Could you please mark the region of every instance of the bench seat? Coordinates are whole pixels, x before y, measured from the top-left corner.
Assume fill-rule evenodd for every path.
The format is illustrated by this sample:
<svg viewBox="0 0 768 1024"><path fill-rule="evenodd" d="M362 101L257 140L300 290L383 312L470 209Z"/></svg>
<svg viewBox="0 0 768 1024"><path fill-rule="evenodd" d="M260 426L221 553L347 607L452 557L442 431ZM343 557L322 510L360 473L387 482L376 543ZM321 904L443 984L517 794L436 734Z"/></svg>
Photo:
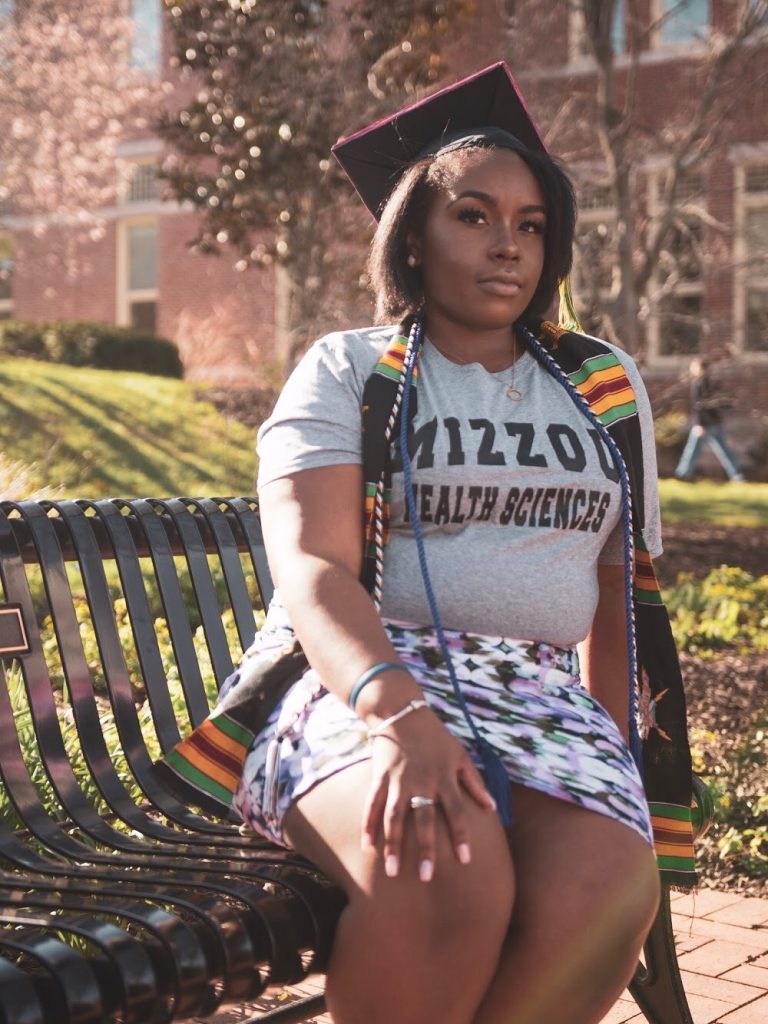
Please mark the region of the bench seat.
<svg viewBox="0 0 768 1024"><path fill-rule="evenodd" d="M0 1024L152 1024L210 1016L221 1006L252 1001L271 986L291 985L325 968L344 898L309 863L256 837L242 834L236 822L214 819L184 805L158 784L151 763L206 717L217 692L255 635L257 618L273 594L255 499L241 497L7 502L0 505L0 781ZM650 1024L692 1024L677 966L667 892L632 988ZM286 1024L308 1020L324 1010L320 995L282 1006L257 1018Z"/></svg>

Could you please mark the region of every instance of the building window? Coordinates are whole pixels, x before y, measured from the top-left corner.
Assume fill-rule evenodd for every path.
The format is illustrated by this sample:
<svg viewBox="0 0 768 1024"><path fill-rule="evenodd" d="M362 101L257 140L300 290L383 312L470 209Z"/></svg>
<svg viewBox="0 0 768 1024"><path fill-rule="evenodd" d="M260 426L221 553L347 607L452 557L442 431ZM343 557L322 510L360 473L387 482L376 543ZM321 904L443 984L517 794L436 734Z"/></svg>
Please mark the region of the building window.
<svg viewBox="0 0 768 1024"><path fill-rule="evenodd" d="M616 0L612 25L611 28L611 38L614 53L619 54L623 53L626 48L626 5L625 0Z"/></svg>
<svg viewBox="0 0 768 1024"><path fill-rule="evenodd" d="M158 232L157 221L152 219L120 222L118 229L118 322L155 333L157 326L157 264Z"/></svg>
<svg viewBox="0 0 768 1024"><path fill-rule="evenodd" d="M12 255L11 240L6 236L0 236L0 319L9 319L13 314L13 276L14 264Z"/></svg>
<svg viewBox="0 0 768 1024"><path fill-rule="evenodd" d="M126 202L131 203L138 203L154 201L158 198L158 164L153 161L149 162L145 161L132 163L129 167L126 195Z"/></svg>
<svg viewBox="0 0 768 1024"><path fill-rule="evenodd" d="M131 0L131 16L133 27L133 38L131 52L131 65L135 68L152 73L159 73L161 66L162 44L162 21L161 0Z"/></svg>
<svg viewBox="0 0 768 1024"><path fill-rule="evenodd" d="M736 213L737 233L736 260L738 268L736 296L736 319L744 351L768 353L768 161L744 166L737 171L737 207Z"/></svg>
<svg viewBox="0 0 768 1024"><path fill-rule="evenodd" d="M662 297L657 307L659 326L659 343L655 352L661 356L691 356L698 353L700 345L703 309L703 298L700 286L690 291L683 287L678 287L671 293Z"/></svg>
<svg viewBox="0 0 768 1024"><path fill-rule="evenodd" d="M569 60L582 60L592 55L588 40L582 7L578 6L571 8L569 18ZM626 32L627 12L626 0L615 0L613 19L611 27L611 40L614 53L619 55L624 53L627 47L627 36Z"/></svg>
<svg viewBox="0 0 768 1024"><path fill-rule="evenodd" d="M579 317L588 332L599 332L601 328L601 310L612 289L615 260L615 216L611 187L603 184L583 183L577 189L579 215L576 232L574 251L573 290Z"/></svg>
<svg viewBox="0 0 768 1024"><path fill-rule="evenodd" d="M656 10L657 30L655 34L658 45L667 46L676 46L698 40L706 36L710 23L710 0L656 0Z"/></svg>
<svg viewBox="0 0 768 1024"><path fill-rule="evenodd" d="M753 288L748 291L747 296L746 319L746 332L745 336L746 350L754 352L768 352L768 287L761 289Z"/></svg>
<svg viewBox="0 0 768 1024"><path fill-rule="evenodd" d="M157 226L155 222L128 225L128 286L130 291L137 291L156 287L157 269Z"/></svg>
<svg viewBox="0 0 768 1024"><path fill-rule="evenodd" d="M689 357L699 352L704 316L704 293L703 264L704 224L699 212L706 207L705 184L703 175L690 173L678 180L675 199L674 222L661 252L654 278L651 302L652 315L649 325L649 342L652 355L666 357ZM662 171L651 177L649 184L649 211L654 218L660 215L663 207L662 196L667 183L666 173Z"/></svg>
<svg viewBox="0 0 768 1024"><path fill-rule="evenodd" d="M157 304L153 301L133 301L130 308L131 326L139 330L145 331L154 335L157 333Z"/></svg>
<svg viewBox="0 0 768 1024"><path fill-rule="evenodd" d="M763 193L768 193L768 163L749 166L745 168L745 175L744 188L747 193L759 195Z"/></svg>

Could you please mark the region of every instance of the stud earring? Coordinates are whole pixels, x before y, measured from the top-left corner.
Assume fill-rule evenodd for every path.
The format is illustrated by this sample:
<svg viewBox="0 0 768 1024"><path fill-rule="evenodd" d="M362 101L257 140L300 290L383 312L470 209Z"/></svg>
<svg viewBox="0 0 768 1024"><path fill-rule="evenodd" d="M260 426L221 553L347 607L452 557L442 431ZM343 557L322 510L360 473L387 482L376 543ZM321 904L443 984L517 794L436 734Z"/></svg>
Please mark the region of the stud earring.
<svg viewBox="0 0 768 1024"><path fill-rule="evenodd" d="M407 257L407 265L412 268L417 267L417 258L414 253L410 253Z"/></svg>

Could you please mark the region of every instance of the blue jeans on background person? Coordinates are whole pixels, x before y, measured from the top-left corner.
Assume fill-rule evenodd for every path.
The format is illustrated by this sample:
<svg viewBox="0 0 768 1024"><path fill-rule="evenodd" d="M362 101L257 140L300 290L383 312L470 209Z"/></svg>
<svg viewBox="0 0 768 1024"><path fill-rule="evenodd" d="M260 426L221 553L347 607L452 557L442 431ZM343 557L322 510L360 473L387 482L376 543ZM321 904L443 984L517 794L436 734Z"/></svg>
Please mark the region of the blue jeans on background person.
<svg viewBox="0 0 768 1024"><path fill-rule="evenodd" d="M719 424L711 425L706 427L696 424L691 429L685 447L675 472L675 477L682 480L690 480L695 470L704 446L708 444L731 481L738 481L744 478L736 458L727 443L723 426Z"/></svg>

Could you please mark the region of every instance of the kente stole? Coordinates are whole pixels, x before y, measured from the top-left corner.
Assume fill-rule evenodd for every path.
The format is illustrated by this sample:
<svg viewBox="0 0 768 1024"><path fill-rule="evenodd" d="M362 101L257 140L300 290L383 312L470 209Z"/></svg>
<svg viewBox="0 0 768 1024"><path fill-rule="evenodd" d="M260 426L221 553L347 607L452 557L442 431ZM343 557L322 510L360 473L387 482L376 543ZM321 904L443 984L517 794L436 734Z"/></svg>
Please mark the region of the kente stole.
<svg viewBox="0 0 768 1024"><path fill-rule="evenodd" d="M659 868L666 883L687 889L696 884L691 822L691 766L682 680L669 620L643 536L643 462L639 420L632 386L620 361L605 343L545 323L538 339L523 328L517 334L534 356L602 425L614 440L629 480L630 503L624 509L625 528L633 529L632 596L627 608L628 627L635 638L636 668L631 684L635 691L642 750L639 759L650 809ZM205 721L154 766L160 779L181 797L218 815L228 815L252 741L280 694L308 667L297 640L283 650L255 660L255 669L245 662L237 671L239 678ZM364 553L361 580L375 601L379 603L384 551L389 537L391 483L390 441L396 439L408 338L404 329L393 336L364 387L362 406L364 497ZM409 418L413 421L417 408L416 371L409 402Z"/></svg>

